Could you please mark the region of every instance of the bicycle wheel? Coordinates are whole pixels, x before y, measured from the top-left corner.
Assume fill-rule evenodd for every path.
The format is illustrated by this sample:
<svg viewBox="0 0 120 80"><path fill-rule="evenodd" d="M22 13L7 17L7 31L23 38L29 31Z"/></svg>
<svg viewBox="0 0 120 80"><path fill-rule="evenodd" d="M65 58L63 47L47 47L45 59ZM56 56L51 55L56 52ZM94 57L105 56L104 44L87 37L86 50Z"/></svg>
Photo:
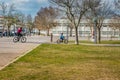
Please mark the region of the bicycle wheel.
<svg viewBox="0 0 120 80"><path fill-rule="evenodd" d="M68 42L67 38L66 40L65 38L64 43L67 44Z"/></svg>
<svg viewBox="0 0 120 80"><path fill-rule="evenodd" d="M21 37L21 42L24 43L26 42L27 38L25 37Z"/></svg>
<svg viewBox="0 0 120 80"><path fill-rule="evenodd" d="M61 42L61 40L59 38L57 41L57 44L60 44Z"/></svg>
<svg viewBox="0 0 120 80"><path fill-rule="evenodd" d="M19 41L18 37L16 35L13 39L14 44L15 43Z"/></svg>

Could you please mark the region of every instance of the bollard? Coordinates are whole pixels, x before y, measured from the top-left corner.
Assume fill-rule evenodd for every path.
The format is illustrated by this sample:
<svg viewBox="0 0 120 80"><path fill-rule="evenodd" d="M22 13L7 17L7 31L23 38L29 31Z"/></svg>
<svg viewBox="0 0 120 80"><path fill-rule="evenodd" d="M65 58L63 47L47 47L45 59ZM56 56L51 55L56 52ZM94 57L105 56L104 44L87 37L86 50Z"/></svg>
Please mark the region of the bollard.
<svg viewBox="0 0 120 80"><path fill-rule="evenodd" d="M53 34L51 32L51 40L49 41L53 42Z"/></svg>

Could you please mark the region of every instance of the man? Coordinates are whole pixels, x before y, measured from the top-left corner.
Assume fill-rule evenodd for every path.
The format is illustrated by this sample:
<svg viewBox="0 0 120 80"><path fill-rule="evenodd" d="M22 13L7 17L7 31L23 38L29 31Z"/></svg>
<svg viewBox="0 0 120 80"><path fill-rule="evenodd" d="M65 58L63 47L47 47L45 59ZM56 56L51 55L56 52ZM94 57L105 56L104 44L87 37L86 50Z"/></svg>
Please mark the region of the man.
<svg viewBox="0 0 120 80"><path fill-rule="evenodd" d="M18 27L17 34L18 36L22 36L22 32L21 34L22 30L22 27L20 27L19 29Z"/></svg>

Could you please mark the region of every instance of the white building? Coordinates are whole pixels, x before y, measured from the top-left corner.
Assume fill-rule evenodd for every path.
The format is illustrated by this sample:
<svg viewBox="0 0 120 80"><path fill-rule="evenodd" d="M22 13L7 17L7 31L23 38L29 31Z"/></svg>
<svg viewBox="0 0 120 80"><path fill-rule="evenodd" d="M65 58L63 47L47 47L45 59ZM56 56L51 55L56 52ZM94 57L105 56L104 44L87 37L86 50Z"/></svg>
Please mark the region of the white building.
<svg viewBox="0 0 120 80"><path fill-rule="evenodd" d="M53 33L53 35L59 35L60 33L64 33L66 36L68 32L68 35L70 35L70 28L68 26L69 21L65 19L58 19L56 20L59 25L58 26L53 28L52 30L51 28L51 33ZM109 37L114 36L119 37L120 36L120 32L117 28L115 31L112 29L113 28L109 26L109 23L110 19L105 19L103 23L103 25L101 29L101 36L104 37ZM91 29L87 21L87 19L82 19L82 20L79 27L78 28L78 32L79 36L85 37L88 36L92 36L93 28ZM75 36L75 30L74 29L72 30L73 36Z"/></svg>
<svg viewBox="0 0 120 80"><path fill-rule="evenodd" d="M0 32L3 32L3 27L4 17L1 17L0 15Z"/></svg>

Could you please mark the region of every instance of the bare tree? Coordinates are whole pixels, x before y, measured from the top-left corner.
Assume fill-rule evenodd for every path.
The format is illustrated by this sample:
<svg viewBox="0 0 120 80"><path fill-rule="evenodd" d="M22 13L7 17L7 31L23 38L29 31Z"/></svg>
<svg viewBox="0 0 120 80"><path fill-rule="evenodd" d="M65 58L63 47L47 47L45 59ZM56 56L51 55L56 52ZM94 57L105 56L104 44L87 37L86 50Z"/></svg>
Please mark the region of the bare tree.
<svg viewBox="0 0 120 80"><path fill-rule="evenodd" d="M114 0L115 7L118 9L120 9L120 0Z"/></svg>
<svg viewBox="0 0 120 80"><path fill-rule="evenodd" d="M41 31L43 26L42 25L41 20L38 15L37 17L36 15L34 22L35 27L39 30L39 31L38 35L42 34L39 32Z"/></svg>
<svg viewBox="0 0 120 80"><path fill-rule="evenodd" d="M90 5L91 10L93 17L93 18L97 18L96 22L97 20L97 25L96 25L98 33L96 34L98 34L97 37L98 43L102 42L101 41L101 29L103 25L104 20L109 17L110 17L110 16L112 13L111 9L111 5L108 5L109 2L108 1L104 2L100 0L91 0L91 2L89 3L94 3ZM94 1L95 2L93 2L93 1Z"/></svg>
<svg viewBox="0 0 120 80"><path fill-rule="evenodd" d="M4 18L3 27L3 31L7 22L7 19L6 21L5 17L7 14L7 6L3 1L1 4L0 2L0 6L1 10L0 13Z"/></svg>
<svg viewBox="0 0 120 80"><path fill-rule="evenodd" d="M73 27L74 27L75 31L75 38L76 36L75 42L78 46L79 42L78 35L78 27L80 24L82 18L85 13L88 9L88 0L49 0L51 3L56 4L65 14L66 12L66 15Z"/></svg>
<svg viewBox="0 0 120 80"><path fill-rule="evenodd" d="M3 2L1 3L0 4L1 10L0 14L3 16L6 15L7 9L7 5Z"/></svg>
<svg viewBox="0 0 120 80"><path fill-rule="evenodd" d="M14 14L14 16L17 20L18 21L17 24L23 26L25 26L26 21L26 17L23 13L19 12L18 12Z"/></svg>
<svg viewBox="0 0 120 80"><path fill-rule="evenodd" d="M14 25L17 21L17 20L14 15L16 12L14 4L8 5L6 3L2 2L0 5L2 10L1 13L2 11L2 15L4 18L4 26L2 27L8 26L8 36L10 36L10 29L11 25Z"/></svg>
<svg viewBox="0 0 120 80"><path fill-rule="evenodd" d="M56 16L57 18L58 13L56 9L50 6L50 7L41 8L38 12L36 18L36 24L38 28L39 26L39 29L46 30L47 30L47 36L49 36L49 31L53 26L54 28L56 23L55 20Z"/></svg>
<svg viewBox="0 0 120 80"><path fill-rule="evenodd" d="M3 2L0 4L1 10L0 15L1 13L4 18L4 22L3 20L4 23L3 27L5 28L6 27L7 28L7 32L8 32L7 36L10 36L10 34L11 30L10 32L11 25L14 26L14 34L16 30L16 25L20 25L21 27L25 26L25 22L26 18L25 20L25 15L16 9L15 5L13 4L7 4Z"/></svg>
<svg viewBox="0 0 120 80"><path fill-rule="evenodd" d="M27 15L26 19L28 30L29 28L30 36L33 29L33 23L34 25L32 17L29 13L29 15Z"/></svg>
<svg viewBox="0 0 120 80"><path fill-rule="evenodd" d="M89 38L91 35L92 39L94 35L93 34L93 29L94 25L93 18L94 17L93 14L89 13L91 12L89 11L85 14L87 25L88 26L90 27L90 35L88 36Z"/></svg>
<svg viewBox="0 0 120 80"><path fill-rule="evenodd" d="M115 7L114 12L114 16L116 16L120 17L120 0L114 0L114 5Z"/></svg>
<svg viewBox="0 0 120 80"><path fill-rule="evenodd" d="M16 12L13 17L14 19L14 25L13 23L14 29L14 34L17 28L18 30L18 26L16 28L16 25L19 25L20 27L24 27L24 29L26 25L24 24L26 23L25 20L26 18L24 14L20 12Z"/></svg>
<svg viewBox="0 0 120 80"><path fill-rule="evenodd" d="M119 17L115 17L113 18L109 21L109 25L114 31L113 37L114 35L115 37L115 30L119 30L119 37L120 35L120 18ZM111 37L112 39L112 36Z"/></svg>
<svg viewBox="0 0 120 80"><path fill-rule="evenodd" d="M114 0L114 5L115 7L114 11L114 15L112 16L113 18L108 22L110 22L109 26L110 24L110 28L111 26L114 31L114 35L115 34L115 30L118 29L119 29L119 37L120 35L120 26L119 28L120 22L120 12L119 14L120 10L120 0ZM112 34L111 36L111 41L112 39Z"/></svg>
<svg viewBox="0 0 120 80"><path fill-rule="evenodd" d="M72 37L73 28L74 28L69 22L68 26L70 29L70 37Z"/></svg>
<svg viewBox="0 0 120 80"><path fill-rule="evenodd" d="M8 36L10 36L10 31L11 25L13 25L17 23L17 20L14 16L14 15L16 12L14 4L9 5L11 6L7 6L9 7L7 15L5 17L7 21L8 31Z"/></svg>

